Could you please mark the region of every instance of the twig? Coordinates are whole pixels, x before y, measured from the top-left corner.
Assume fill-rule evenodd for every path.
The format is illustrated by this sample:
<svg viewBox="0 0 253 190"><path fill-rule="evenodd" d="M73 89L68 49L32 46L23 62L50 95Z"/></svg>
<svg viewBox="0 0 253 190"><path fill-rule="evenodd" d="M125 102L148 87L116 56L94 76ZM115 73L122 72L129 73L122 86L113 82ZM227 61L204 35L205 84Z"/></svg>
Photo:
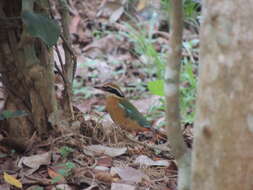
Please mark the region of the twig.
<svg viewBox="0 0 253 190"><path fill-rule="evenodd" d="M119 132L129 140L133 142L144 146L150 149L155 150L159 150L165 152L169 152L170 150L168 147L168 143L166 143L161 146L155 145L151 145L144 142L141 142L135 139L128 135L124 132L120 132L122 131ZM170 156L174 156L171 154L170 152Z"/></svg>
<svg viewBox="0 0 253 190"><path fill-rule="evenodd" d="M59 51L59 49L56 43L55 47L58 58L61 65L61 71L59 68L57 64L55 62L55 66L57 70L61 76L65 84L66 81L63 72L64 74L64 69L63 64L64 66L63 61L61 55ZM52 19L54 18L53 15L52 7L50 1L48 0L49 9L49 13Z"/></svg>
<svg viewBox="0 0 253 190"><path fill-rule="evenodd" d="M72 78L74 79L74 78L76 71L77 65L77 61L76 54L74 50L67 42L62 35L62 33L60 36L63 41L64 45L68 50L70 53L72 57L73 63L73 74Z"/></svg>

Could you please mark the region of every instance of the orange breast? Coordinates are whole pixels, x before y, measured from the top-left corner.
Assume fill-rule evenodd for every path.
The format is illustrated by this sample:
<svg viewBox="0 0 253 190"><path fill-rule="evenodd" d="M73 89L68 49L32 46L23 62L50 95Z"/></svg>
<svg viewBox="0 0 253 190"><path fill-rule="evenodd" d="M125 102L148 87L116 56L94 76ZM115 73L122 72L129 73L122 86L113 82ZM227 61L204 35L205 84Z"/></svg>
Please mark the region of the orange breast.
<svg viewBox="0 0 253 190"><path fill-rule="evenodd" d="M119 106L119 101L121 100L113 96L108 96L106 100L106 109L107 111L110 115L115 124L124 129L131 132L142 132L150 130L150 129L140 126L137 121L127 117L123 108Z"/></svg>

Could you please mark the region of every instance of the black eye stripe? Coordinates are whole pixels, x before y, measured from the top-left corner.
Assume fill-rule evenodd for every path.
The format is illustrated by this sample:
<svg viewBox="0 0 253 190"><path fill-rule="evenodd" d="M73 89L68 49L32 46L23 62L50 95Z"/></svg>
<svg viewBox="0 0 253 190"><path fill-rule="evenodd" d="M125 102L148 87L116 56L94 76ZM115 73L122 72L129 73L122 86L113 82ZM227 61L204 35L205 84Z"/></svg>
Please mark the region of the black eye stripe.
<svg viewBox="0 0 253 190"><path fill-rule="evenodd" d="M118 90L114 88L107 86L106 85L105 90L116 95L120 97L124 97L124 94Z"/></svg>

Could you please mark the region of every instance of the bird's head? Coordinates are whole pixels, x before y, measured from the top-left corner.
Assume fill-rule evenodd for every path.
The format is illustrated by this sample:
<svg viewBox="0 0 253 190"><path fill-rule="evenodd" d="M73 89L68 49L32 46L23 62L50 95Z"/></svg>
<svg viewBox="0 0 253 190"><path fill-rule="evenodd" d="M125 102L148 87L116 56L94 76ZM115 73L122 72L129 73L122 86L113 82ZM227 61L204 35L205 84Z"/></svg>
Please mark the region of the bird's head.
<svg viewBox="0 0 253 190"><path fill-rule="evenodd" d="M96 86L93 88L99 89L103 91L109 93L107 94L115 96L119 98L123 98L125 97L124 94L119 87L119 86L113 83L105 83L104 85L100 86Z"/></svg>

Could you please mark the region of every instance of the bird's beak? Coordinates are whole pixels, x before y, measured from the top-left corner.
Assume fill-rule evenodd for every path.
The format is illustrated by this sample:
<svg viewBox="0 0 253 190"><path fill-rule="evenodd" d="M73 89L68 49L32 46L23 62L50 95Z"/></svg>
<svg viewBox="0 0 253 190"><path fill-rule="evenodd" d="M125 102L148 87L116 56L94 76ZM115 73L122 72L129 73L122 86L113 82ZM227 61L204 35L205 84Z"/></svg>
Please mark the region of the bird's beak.
<svg viewBox="0 0 253 190"><path fill-rule="evenodd" d="M94 86L95 89L103 90L103 86Z"/></svg>

